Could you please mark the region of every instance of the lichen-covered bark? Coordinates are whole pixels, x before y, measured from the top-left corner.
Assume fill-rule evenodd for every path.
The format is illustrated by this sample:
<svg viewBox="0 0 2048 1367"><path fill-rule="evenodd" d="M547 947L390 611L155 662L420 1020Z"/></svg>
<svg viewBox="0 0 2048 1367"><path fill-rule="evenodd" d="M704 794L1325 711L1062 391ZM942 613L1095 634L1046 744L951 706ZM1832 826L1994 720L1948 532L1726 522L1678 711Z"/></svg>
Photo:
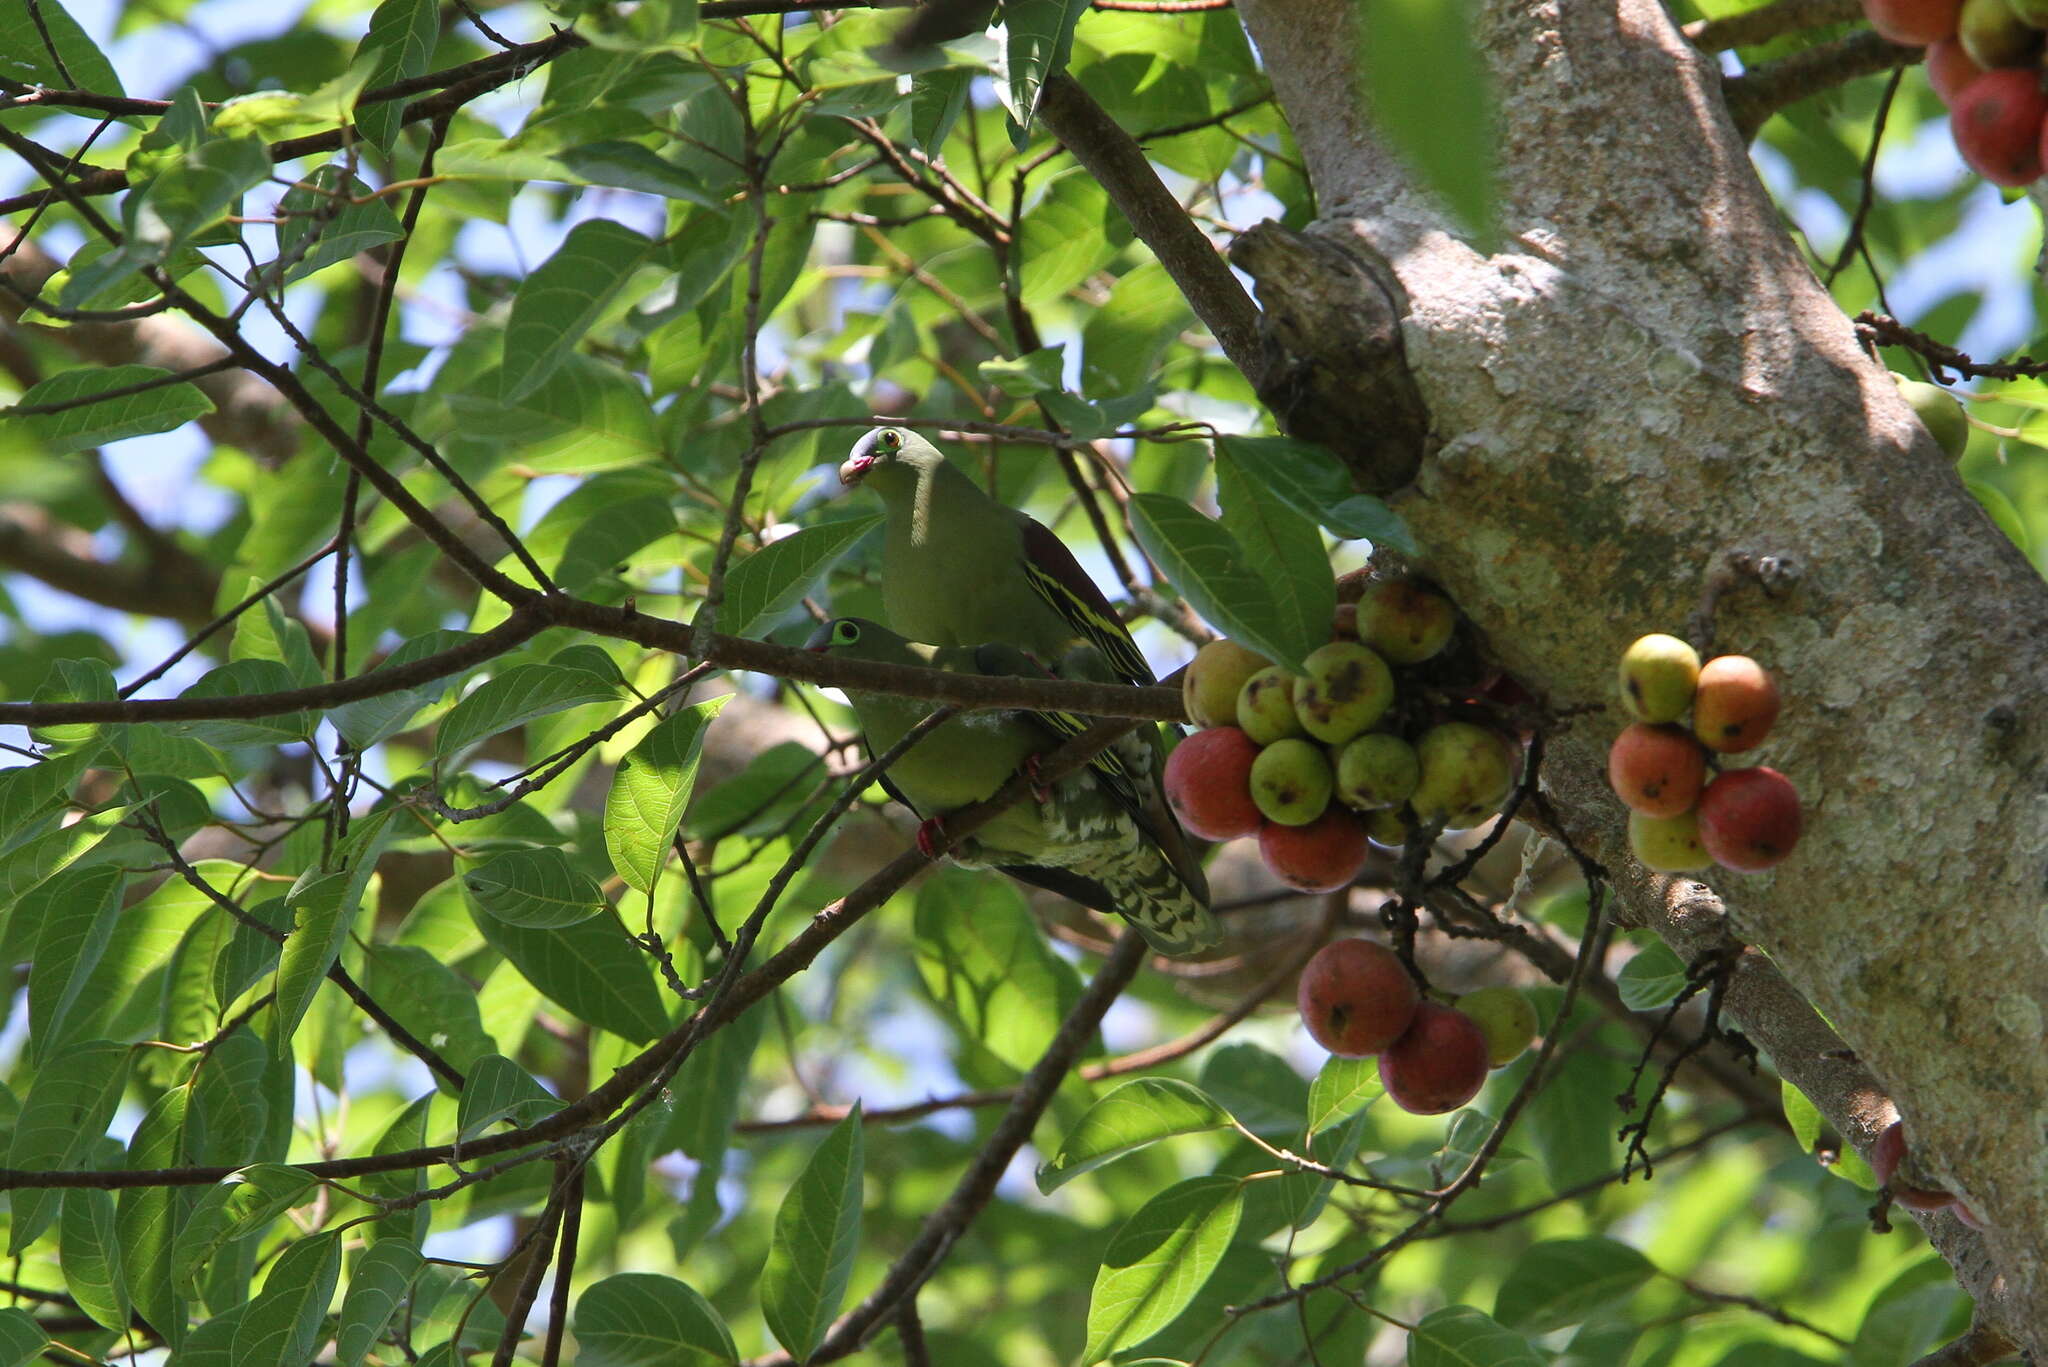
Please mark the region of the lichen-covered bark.
<svg viewBox="0 0 2048 1367"><path fill-rule="evenodd" d="M1787 772L1807 800L1807 835L1795 856L1770 875L1708 875L1736 936L1759 947L1833 1025L1910 1124L1917 1152L1995 1226L1982 1245L1945 1215L1929 1223L1963 1280L2020 1343L2048 1356L2048 841L2048 588L1969 496L1786 236L1726 114L1713 62L1690 49L1655 0L1489 0L1477 31L1499 95L1503 248L1479 255L1374 144L1351 91L1348 0L1240 0L1328 215L1316 231L1384 262L1406 296L1405 350L1433 423L1433 451L1400 506L1439 575L1509 667L1558 705L1611 701L1613 660L1639 632L1683 629L1706 579L1733 549L1786 557L1796 573L1773 591L1743 579L1719 600L1715 647L1755 655L1780 679L1786 706L1776 734L1753 758ZM1618 806L1598 795L1601 752L1619 723L1612 713L1578 720L1551 750L1573 825L1611 865L1628 864ZM1865 1149L1884 1110L1859 1086L1833 1098L1829 1117ZM1772 1047L1770 1005L1751 1027ZM1634 880L1654 904L1666 880Z"/></svg>

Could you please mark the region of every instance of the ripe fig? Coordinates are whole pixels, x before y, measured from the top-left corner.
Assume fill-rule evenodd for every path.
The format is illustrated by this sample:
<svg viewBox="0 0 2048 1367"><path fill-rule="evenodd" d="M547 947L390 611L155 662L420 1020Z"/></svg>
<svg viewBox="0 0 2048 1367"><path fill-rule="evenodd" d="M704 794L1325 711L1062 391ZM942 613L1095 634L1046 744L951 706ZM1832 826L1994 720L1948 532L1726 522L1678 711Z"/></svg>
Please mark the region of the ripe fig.
<svg viewBox="0 0 2048 1367"><path fill-rule="evenodd" d="M1919 1211L1939 1210L1956 1202L1955 1196L1945 1190L1895 1183L1894 1179L1902 1166L1907 1166L1909 1151L1904 1133L1902 1120L1896 1120L1877 1137L1870 1155L1870 1166L1880 1183L1890 1188L1895 1202L1909 1209Z"/></svg>
<svg viewBox="0 0 2048 1367"><path fill-rule="evenodd" d="M1379 720L1393 702L1395 690L1391 672L1380 656L1364 645L1343 641L1327 644L1310 653L1303 662L1306 672L1294 692L1295 709L1307 733L1326 744L1341 744L1359 735Z"/></svg>
<svg viewBox="0 0 2048 1367"><path fill-rule="evenodd" d="M1204 840L1224 840L1252 834L1259 828L1262 816L1250 793L1250 774L1261 749L1236 727L1217 727L1183 738L1168 757L1162 777L1167 798L1185 829Z"/></svg>
<svg viewBox="0 0 2048 1367"><path fill-rule="evenodd" d="M1425 822L1441 821L1450 830L1473 826L1496 811L1513 786L1516 763L1516 749L1504 737L1473 723L1451 722L1432 727L1416 741L1421 776L1408 804L1418 818Z"/></svg>
<svg viewBox="0 0 2048 1367"><path fill-rule="evenodd" d="M1963 0L1957 18L1956 35L1966 51L1977 64L1989 70L2029 66L2042 46L2040 33L2022 21L2007 0Z"/></svg>
<svg viewBox="0 0 2048 1367"><path fill-rule="evenodd" d="M1760 766L1723 772L1702 791L1697 808L1699 839L1712 860L1734 871L1753 872L1771 868L1791 853L1801 834L1803 819L1796 787L1785 776L1771 768Z"/></svg>
<svg viewBox="0 0 2048 1367"><path fill-rule="evenodd" d="M1299 826L1266 821L1259 828L1259 849L1265 866L1284 884L1303 892L1330 892L1349 885L1364 867L1370 852L1364 824L1356 815L1333 805L1314 820Z"/></svg>
<svg viewBox="0 0 2048 1367"><path fill-rule="evenodd" d="M1863 8L1874 30L1889 41L1906 46L1925 46L1953 36L1956 32L1962 0L1863 0Z"/></svg>
<svg viewBox="0 0 2048 1367"><path fill-rule="evenodd" d="M1256 744L1269 745L1279 740L1305 734L1293 702L1297 684L1296 678L1278 666L1268 666L1257 671L1246 680L1237 698L1236 707L1237 724Z"/></svg>
<svg viewBox="0 0 2048 1367"><path fill-rule="evenodd" d="M1454 1005L1479 1026L1487 1042L1490 1063L1493 1068L1505 1066L1526 1051L1540 1029L1540 1020L1535 1007L1526 993L1509 986L1493 986L1475 990L1458 998Z"/></svg>
<svg viewBox="0 0 2048 1367"><path fill-rule="evenodd" d="M1237 699L1245 683L1253 674L1271 664L1266 658L1232 641L1220 639L1202 645L1182 678L1184 706L1191 721L1198 727L1235 726Z"/></svg>
<svg viewBox="0 0 2048 1367"><path fill-rule="evenodd" d="M1250 770L1250 793L1260 812L1270 821L1299 827L1313 821L1327 809L1333 790L1333 773L1325 753L1311 742L1291 737L1266 746L1255 759Z"/></svg>
<svg viewBox="0 0 2048 1367"><path fill-rule="evenodd" d="M1490 1065L1489 1042L1478 1024L1462 1012L1434 1002L1422 1001L1407 1031L1380 1053L1378 1071L1387 1094L1405 1111L1427 1115L1447 1113L1469 1103L1483 1087Z"/></svg>
<svg viewBox="0 0 2048 1367"><path fill-rule="evenodd" d="M1943 104L1952 107L1960 93L1986 71L1972 60L1957 39L1952 37L1931 45L1926 52L1925 66L1929 84Z"/></svg>
<svg viewBox="0 0 2048 1367"><path fill-rule="evenodd" d="M1631 811L1628 820L1628 836L1631 849L1643 864L1654 871L1672 873L1698 871L1706 868L1712 860L1701 840L1698 812L1689 810L1675 817L1657 818Z"/></svg>
<svg viewBox="0 0 2048 1367"><path fill-rule="evenodd" d="M1414 748L1401 738L1384 732L1357 736L1336 753L1336 794L1339 800L1354 808L1364 810L1397 806L1410 798L1420 780L1420 761Z"/></svg>
<svg viewBox="0 0 2048 1367"><path fill-rule="evenodd" d="M1765 669L1749 656L1729 655L1714 657L1701 668L1693 703L1693 731L1701 742L1722 754L1752 750L1766 739L1779 714L1780 698L1776 683Z"/></svg>
<svg viewBox="0 0 2048 1367"><path fill-rule="evenodd" d="M1636 722L1623 730L1609 750L1608 773L1611 787L1626 805L1651 817L1675 817L1694 805L1706 781L1706 751L1688 730L1674 725L1652 726Z"/></svg>
<svg viewBox="0 0 2048 1367"><path fill-rule="evenodd" d="M1306 964L1298 983L1296 1004L1310 1035L1329 1052L1344 1057L1363 1057L1380 1052L1409 1029L1421 1000L1417 986L1393 951L1364 939L1344 939L1326 945Z"/></svg>
<svg viewBox="0 0 2048 1367"><path fill-rule="evenodd" d="M2030 184L2042 174L2040 142L2044 118L2048 118L2048 94L2043 93L2038 72L2028 69L1989 70L1965 87L1951 104L1951 134L1960 155L1970 167L1995 184L2016 188Z"/></svg>
<svg viewBox="0 0 2048 1367"><path fill-rule="evenodd" d="M1447 597L1421 584L1405 580L1377 580L1368 585L1357 606L1356 633L1359 639L1394 664L1415 664L1435 656L1449 643L1457 624L1457 610Z"/></svg>
<svg viewBox="0 0 2048 1367"><path fill-rule="evenodd" d="M1677 721L1691 704L1700 669L1699 654L1686 642L1667 634L1653 632L1634 641L1621 658L1619 674L1623 707L1634 720L1653 724Z"/></svg>

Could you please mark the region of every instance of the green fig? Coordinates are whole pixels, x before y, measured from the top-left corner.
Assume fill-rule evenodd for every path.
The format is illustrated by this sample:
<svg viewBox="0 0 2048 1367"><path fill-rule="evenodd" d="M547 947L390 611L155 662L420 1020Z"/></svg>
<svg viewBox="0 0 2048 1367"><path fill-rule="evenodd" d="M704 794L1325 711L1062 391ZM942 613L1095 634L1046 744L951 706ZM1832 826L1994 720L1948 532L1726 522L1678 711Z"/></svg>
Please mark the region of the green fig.
<svg viewBox="0 0 2048 1367"><path fill-rule="evenodd" d="M1333 788L1333 773L1323 750L1306 740L1288 737L1266 746L1253 762L1250 772L1250 789L1253 801L1267 819L1285 825L1304 826L1320 816L1329 804Z"/></svg>
<svg viewBox="0 0 2048 1367"><path fill-rule="evenodd" d="M1653 724L1677 721L1691 704L1701 666L1698 653L1687 642L1660 632L1640 637L1628 647L1621 659L1619 673L1623 706L1634 720Z"/></svg>
<svg viewBox="0 0 2048 1367"><path fill-rule="evenodd" d="M1255 744L1269 745L1279 740L1304 735L1304 728L1293 704L1298 681L1280 666L1269 666L1255 672L1246 680L1237 697L1236 710L1237 724Z"/></svg>
<svg viewBox="0 0 2048 1367"><path fill-rule="evenodd" d="M1370 728L1391 707L1395 691L1392 675L1385 661L1370 648L1350 641L1329 643L1308 654L1304 662L1306 672L1295 691L1294 702L1300 722L1309 735L1330 745L1342 744Z"/></svg>

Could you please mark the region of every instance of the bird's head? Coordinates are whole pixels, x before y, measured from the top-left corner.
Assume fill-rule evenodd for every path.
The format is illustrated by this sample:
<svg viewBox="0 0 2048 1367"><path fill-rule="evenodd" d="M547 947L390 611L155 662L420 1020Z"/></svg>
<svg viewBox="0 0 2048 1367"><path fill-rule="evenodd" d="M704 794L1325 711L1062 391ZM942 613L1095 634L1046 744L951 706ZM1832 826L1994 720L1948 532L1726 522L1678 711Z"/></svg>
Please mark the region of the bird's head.
<svg viewBox="0 0 2048 1367"><path fill-rule="evenodd" d="M876 471L898 469L908 471L943 458L934 447L913 433L895 427L879 427L864 434L855 444L838 471L841 484L850 487L862 484Z"/></svg>
<svg viewBox="0 0 2048 1367"><path fill-rule="evenodd" d="M805 649L811 652L848 655L858 658L866 657L892 640L901 641L885 628L870 620L854 617L840 617L822 624L817 628L806 643Z"/></svg>

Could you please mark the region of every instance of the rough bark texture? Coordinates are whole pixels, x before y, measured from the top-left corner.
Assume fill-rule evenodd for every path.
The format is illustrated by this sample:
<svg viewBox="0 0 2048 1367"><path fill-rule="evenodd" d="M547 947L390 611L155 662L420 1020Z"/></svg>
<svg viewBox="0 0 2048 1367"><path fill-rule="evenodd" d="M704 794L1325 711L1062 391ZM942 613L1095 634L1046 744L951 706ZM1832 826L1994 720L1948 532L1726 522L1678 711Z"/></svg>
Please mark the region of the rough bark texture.
<svg viewBox="0 0 2048 1367"><path fill-rule="evenodd" d="M1707 875L1734 936L1767 952L1786 982L1834 1023L1862 1066L1828 1082L1812 1054L1825 1038L1790 993L1746 989L1735 1006L1782 1069L1813 1082L1831 1122L1866 1149L1886 1097L1910 1120L1917 1152L1994 1227L1981 1241L1939 1216L1939 1244L2003 1330L2048 1362L2048 893L2048 587L1975 504L1786 236L1726 111L1714 62L1691 49L1654 0L1489 0L1476 29L1498 93L1503 250L1483 257L1452 235L1441 212L1373 142L1354 94L1346 0L1240 0L1329 216L1316 230L1388 268L1405 297L1404 346L1433 425L1430 456L1400 505L1436 574L1488 636L1498 659L1557 704L1610 703L1613 660L1643 630L1683 630L1707 578L1732 550L1785 557L1797 573L1771 586L1743 579L1718 600L1716 645L1759 657L1780 679L1786 711L1759 759L1790 774L1807 801L1807 835L1795 857L1769 875ZM1600 755L1619 721L1611 714L1579 720L1553 747L1554 784L1599 858L1629 868L1618 806L1600 797ZM1624 876L1641 916L1684 948L1713 903Z"/></svg>

